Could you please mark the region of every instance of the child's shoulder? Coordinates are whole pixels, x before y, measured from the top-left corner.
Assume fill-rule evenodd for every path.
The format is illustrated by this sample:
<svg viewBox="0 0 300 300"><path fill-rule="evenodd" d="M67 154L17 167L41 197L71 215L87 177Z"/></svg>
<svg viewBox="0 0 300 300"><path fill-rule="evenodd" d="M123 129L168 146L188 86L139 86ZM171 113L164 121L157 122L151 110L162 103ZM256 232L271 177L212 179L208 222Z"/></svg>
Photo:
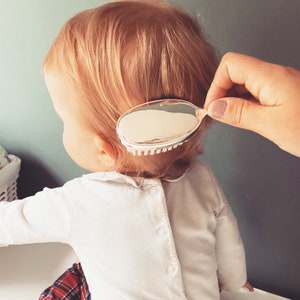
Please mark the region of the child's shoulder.
<svg viewBox="0 0 300 300"><path fill-rule="evenodd" d="M193 177L195 176L198 180L203 179L208 179L215 178L211 169L208 165L201 161L198 160L194 162L187 173L188 176Z"/></svg>
<svg viewBox="0 0 300 300"><path fill-rule="evenodd" d="M85 203L93 201L94 198L98 204L102 202L99 200L108 201L114 199L117 195L121 195L125 198L132 193L133 189L139 188L143 183L143 181L139 182L139 178L135 178L127 176L117 172L98 172L96 173L91 173L85 174L79 177L72 179L64 184L57 192L63 195L74 203L75 200L81 202L84 200ZM90 201L86 201L86 199L90 199Z"/></svg>
<svg viewBox="0 0 300 300"><path fill-rule="evenodd" d="M190 185L195 190L197 194L201 196L202 200L207 199L207 202L214 203L215 207L223 206L225 200L225 196L219 183L217 179L209 166L202 162L196 161L192 166L186 175L186 180L188 180Z"/></svg>

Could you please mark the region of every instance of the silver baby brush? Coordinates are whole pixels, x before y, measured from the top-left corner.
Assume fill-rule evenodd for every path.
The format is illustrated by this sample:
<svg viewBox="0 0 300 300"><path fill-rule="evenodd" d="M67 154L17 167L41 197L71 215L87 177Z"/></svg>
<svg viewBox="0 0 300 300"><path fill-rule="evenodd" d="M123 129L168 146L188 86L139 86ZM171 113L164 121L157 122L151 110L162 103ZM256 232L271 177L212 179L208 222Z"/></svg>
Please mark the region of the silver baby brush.
<svg viewBox="0 0 300 300"><path fill-rule="evenodd" d="M207 114L205 110L200 108L185 100L171 99L164 99L162 100L157 100L142 104L134 107L121 116L117 123L117 133L120 139L121 143L125 146L128 151L134 155L153 155L172 150L187 141L197 130L200 126L202 121Z"/></svg>

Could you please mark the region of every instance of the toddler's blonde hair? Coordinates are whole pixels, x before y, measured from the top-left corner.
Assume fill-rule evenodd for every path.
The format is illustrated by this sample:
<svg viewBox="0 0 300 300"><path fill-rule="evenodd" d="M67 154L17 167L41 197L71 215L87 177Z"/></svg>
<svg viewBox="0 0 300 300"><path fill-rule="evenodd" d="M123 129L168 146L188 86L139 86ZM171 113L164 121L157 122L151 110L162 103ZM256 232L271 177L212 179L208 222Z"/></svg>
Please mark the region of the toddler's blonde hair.
<svg viewBox="0 0 300 300"><path fill-rule="evenodd" d="M151 156L141 157L136 157L126 151L125 147L121 145L116 134L116 123L120 115L135 105L156 99L171 98L178 98L187 100L201 107L204 103L206 94L213 77L217 64L214 48L206 41L196 20L180 9L161 1L119 1L105 4L96 8L84 11L71 18L62 28L53 43L44 61L44 70L58 71L71 85L80 98L81 115L88 123L93 131L106 141L116 153L116 161L115 170L128 175L161 178L174 178L182 175L201 152L199 144L199 134L183 145L172 151Z"/></svg>

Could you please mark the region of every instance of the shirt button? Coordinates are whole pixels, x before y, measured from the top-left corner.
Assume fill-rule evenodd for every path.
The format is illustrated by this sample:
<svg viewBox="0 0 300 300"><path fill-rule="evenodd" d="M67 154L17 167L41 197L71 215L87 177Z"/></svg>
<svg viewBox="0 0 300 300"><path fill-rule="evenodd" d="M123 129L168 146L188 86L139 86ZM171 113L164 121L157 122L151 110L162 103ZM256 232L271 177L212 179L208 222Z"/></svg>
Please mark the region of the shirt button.
<svg viewBox="0 0 300 300"><path fill-rule="evenodd" d="M167 273L172 274L174 274L177 270L177 266L174 264L172 264L168 266L167 269Z"/></svg>
<svg viewBox="0 0 300 300"><path fill-rule="evenodd" d="M162 237L166 237L168 233L167 229L164 227L159 227L157 230L157 235L161 236Z"/></svg>

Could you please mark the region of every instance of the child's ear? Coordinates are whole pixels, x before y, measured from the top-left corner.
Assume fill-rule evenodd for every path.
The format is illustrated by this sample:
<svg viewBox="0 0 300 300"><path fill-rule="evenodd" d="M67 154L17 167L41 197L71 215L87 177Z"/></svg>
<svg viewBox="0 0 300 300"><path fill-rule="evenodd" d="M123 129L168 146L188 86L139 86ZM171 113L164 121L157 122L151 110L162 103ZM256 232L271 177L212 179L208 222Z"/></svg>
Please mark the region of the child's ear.
<svg viewBox="0 0 300 300"><path fill-rule="evenodd" d="M100 166L104 166L105 167L107 171L109 171L113 170L116 160L116 156L117 158L116 152L111 145L107 141L102 138L98 136L94 136L94 142L95 148L96 154L95 152L96 159Z"/></svg>

